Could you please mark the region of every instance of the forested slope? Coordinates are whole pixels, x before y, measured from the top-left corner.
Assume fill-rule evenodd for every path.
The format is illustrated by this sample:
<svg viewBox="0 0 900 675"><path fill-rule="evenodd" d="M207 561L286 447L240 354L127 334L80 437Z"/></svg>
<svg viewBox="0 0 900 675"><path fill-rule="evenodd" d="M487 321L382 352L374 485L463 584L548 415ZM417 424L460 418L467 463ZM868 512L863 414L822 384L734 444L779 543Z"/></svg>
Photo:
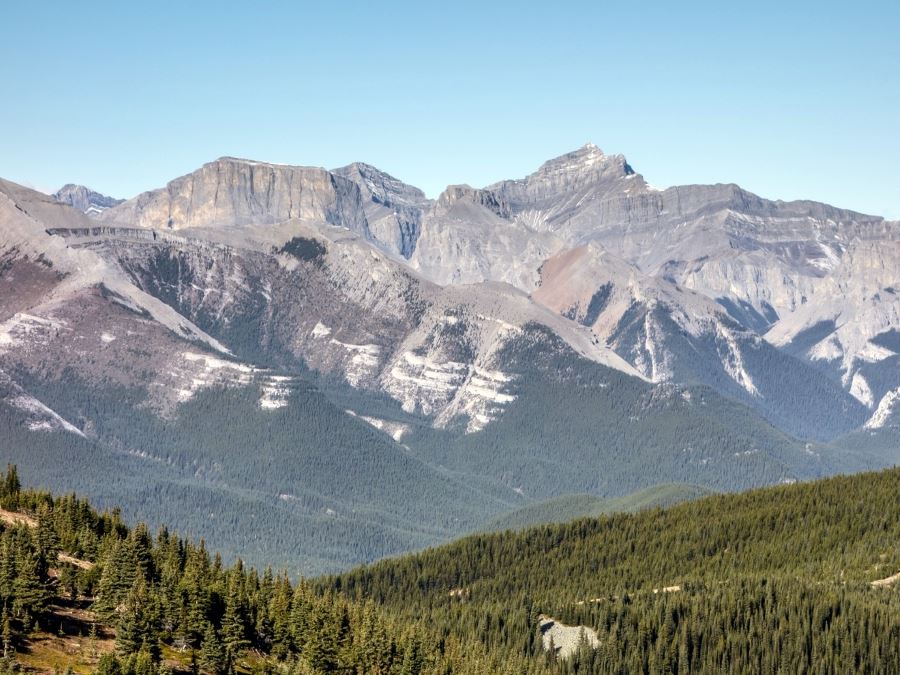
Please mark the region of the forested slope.
<svg viewBox="0 0 900 675"><path fill-rule="evenodd" d="M150 675L165 672L379 673L389 675L620 673L797 673L900 673L900 584L888 581L900 570L900 469L706 498L672 507L498 534L472 536L449 545L359 569L343 575L298 582L268 569L260 573L238 562L227 567L204 547L162 529L153 536L144 525L126 526L117 512L97 513L85 500L22 489L14 466L0 478L0 618L3 673L24 664L27 669ZM540 616L585 629L584 636L565 657L540 635ZM588 630L596 631L596 647L587 641Z"/></svg>
<svg viewBox="0 0 900 675"><path fill-rule="evenodd" d="M398 617L423 619L454 638L474 641L510 662L542 653L535 629L539 613L596 629L601 645L553 668L583 672L809 672L900 672L900 584L872 587L870 582L900 572L900 468L887 471L706 498L671 508L535 528L524 532L474 536L444 547L371 566L322 582L321 588L338 589L352 597L372 599Z"/></svg>

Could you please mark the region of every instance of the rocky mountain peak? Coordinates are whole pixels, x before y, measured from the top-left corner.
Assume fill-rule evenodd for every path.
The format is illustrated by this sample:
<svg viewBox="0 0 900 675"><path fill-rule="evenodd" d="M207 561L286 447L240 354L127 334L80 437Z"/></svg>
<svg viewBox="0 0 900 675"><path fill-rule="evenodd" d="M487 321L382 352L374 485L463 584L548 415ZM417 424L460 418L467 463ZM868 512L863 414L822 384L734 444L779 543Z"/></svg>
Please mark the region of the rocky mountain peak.
<svg viewBox="0 0 900 675"><path fill-rule="evenodd" d="M606 155L598 146L589 142L578 149L547 161L533 174L525 180L541 177L548 177L567 176L584 174L596 176L611 177L622 177L635 173L623 155Z"/></svg>
<svg viewBox="0 0 900 675"><path fill-rule="evenodd" d="M608 155L591 142L579 148L544 162L536 171L522 179L502 181L487 187L511 204L513 212L535 208L543 208L551 203L557 203L564 195L595 190L606 193L609 189L625 186L618 181L634 176L639 179L623 155ZM643 180L637 180L632 189L643 186Z"/></svg>
<svg viewBox="0 0 900 675"><path fill-rule="evenodd" d="M102 194L82 185L66 184L51 196L57 201L69 205L90 216L97 216L106 209L113 207L125 201L111 197Z"/></svg>

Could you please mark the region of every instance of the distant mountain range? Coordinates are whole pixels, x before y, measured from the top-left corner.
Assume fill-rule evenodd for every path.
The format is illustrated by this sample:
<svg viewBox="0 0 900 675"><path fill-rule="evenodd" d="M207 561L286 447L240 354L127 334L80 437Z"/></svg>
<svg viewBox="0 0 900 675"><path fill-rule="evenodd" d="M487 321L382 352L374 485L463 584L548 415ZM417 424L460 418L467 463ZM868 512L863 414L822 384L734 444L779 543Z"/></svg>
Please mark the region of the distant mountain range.
<svg viewBox="0 0 900 675"><path fill-rule="evenodd" d="M80 492L210 540L219 549L312 572L332 570L450 538L566 495L614 498L670 482L723 491L891 465L900 461L900 224L812 202L767 201L731 185L653 188L619 155L610 157L591 144L547 162L530 176L481 188L450 186L436 200L367 163L330 170L224 158L125 202L70 184L52 197L0 180L0 423L7 433L10 459L49 487Z"/></svg>

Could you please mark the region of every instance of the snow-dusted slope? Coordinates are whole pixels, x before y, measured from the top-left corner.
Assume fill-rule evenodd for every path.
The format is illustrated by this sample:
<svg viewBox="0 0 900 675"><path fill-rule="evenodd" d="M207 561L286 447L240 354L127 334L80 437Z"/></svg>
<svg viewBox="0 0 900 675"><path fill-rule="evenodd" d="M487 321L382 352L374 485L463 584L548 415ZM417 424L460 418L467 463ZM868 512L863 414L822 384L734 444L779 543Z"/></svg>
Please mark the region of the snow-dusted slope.
<svg viewBox="0 0 900 675"><path fill-rule="evenodd" d="M172 403L173 388L164 374L172 372L165 366L180 356L186 345L228 356L230 350L161 300L135 286L121 269L90 249L69 247L64 237L47 234L48 222L56 226L67 223L83 227L85 216L42 195L11 184L0 185L0 230L4 235L0 248L3 270L0 281L0 365L50 377L66 371L91 379L147 386L146 376L134 373L158 373L157 381L163 383L153 396L162 408Z"/></svg>
<svg viewBox="0 0 900 675"><path fill-rule="evenodd" d="M721 304L662 278L644 274L637 267L614 256L594 242L565 251L545 261L541 268L541 284L532 297L560 314L589 327L598 340L614 349L625 360L654 382L700 382L752 406L778 426L805 437L826 438L856 428L865 417L865 410L838 386L808 364L773 347L758 334L729 315Z"/></svg>
<svg viewBox="0 0 900 675"><path fill-rule="evenodd" d="M630 365L594 339L589 330L539 306L524 293L506 284L485 283L462 287L440 287L424 279L347 229L291 221L259 230L225 231L215 228L192 230L189 238L161 233L148 239L140 230L110 230L91 235L82 231L66 232L73 246L94 251L126 272L133 283L161 300L248 358L278 358L287 368L308 367L339 378L360 391L382 392L397 400L405 410L429 417L439 427L464 419L472 432L490 422L515 398L515 383L506 377L497 355L531 324L547 326L580 355L641 378ZM246 326L252 326L253 343L245 342Z"/></svg>

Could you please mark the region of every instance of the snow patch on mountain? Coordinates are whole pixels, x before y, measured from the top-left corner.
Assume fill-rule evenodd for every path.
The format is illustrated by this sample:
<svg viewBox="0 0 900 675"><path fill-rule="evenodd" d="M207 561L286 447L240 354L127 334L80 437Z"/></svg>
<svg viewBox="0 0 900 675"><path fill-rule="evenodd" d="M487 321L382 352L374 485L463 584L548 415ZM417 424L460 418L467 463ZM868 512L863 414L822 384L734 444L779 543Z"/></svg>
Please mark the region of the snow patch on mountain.
<svg viewBox="0 0 900 675"><path fill-rule="evenodd" d="M276 409L288 406L288 397L291 391L291 385L293 378L282 375L270 375L262 382L260 387L262 394L259 400L260 407L264 409Z"/></svg>
<svg viewBox="0 0 900 675"><path fill-rule="evenodd" d="M400 442L403 438L410 430L410 426L403 423L365 415L361 415L352 410L346 410L345 412L364 421L373 427L390 435L395 441Z"/></svg>
<svg viewBox="0 0 900 675"><path fill-rule="evenodd" d="M323 338L329 336L331 333L331 329L320 322L317 322L311 332L311 336L318 338Z"/></svg>
<svg viewBox="0 0 900 675"><path fill-rule="evenodd" d="M193 398L199 391L217 386L234 387L243 387L258 384L260 391L259 406L263 409L271 410L286 407L295 380L292 376L274 374L266 369L254 367L245 363L230 361L207 354L186 352L181 355L183 365L175 367L166 374L177 383L177 402L183 403Z"/></svg>
<svg viewBox="0 0 900 675"><path fill-rule="evenodd" d="M662 349L658 348L658 343L662 337L662 331L652 317L652 313L648 312L644 318L642 326L643 338L642 349L634 350L633 365L653 382L661 382L668 381L672 376L672 370L668 353Z"/></svg>
<svg viewBox="0 0 900 675"><path fill-rule="evenodd" d="M469 366L464 363L452 361L439 362L406 350L394 363L385 382L385 390L401 403L402 408L407 412L420 412L426 415L432 415L449 402L453 394L463 383L467 377Z"/></svg>
<svg viewBox="0 0 900 675"><path fill-rule="evenodd" d="M566 660L577 654L580 644L584 640L591 649L595 649L601 645L595 629L585 626L569 626L557 620L543 615L538 615L538 627L541 634L542 646L546 653L553 649L558 659Z"/></svg>
<svg viewBox="0 0 900 675"><path fill-rule="evenodd" d="M29 349L38 348L48 342L58 332L66 329L66 323L51 316L43 317L19 311L0 325L0 354L13 347Z"/></svg>
<svg viewBox="0 0 900 675"><path fill-rule="evenodd" d="M498 370L492 370L475 365L451 360L442 362L408 351L395 361L385 381L385 390L399 402L405 411L437 416L435 423L438 427L448 426L454 419L464 416L468 418L467 431L472 432L482 429L501 413L504 405L511 403L517 397L509 391L509 384L514 380L513 376Z"/></svg>

